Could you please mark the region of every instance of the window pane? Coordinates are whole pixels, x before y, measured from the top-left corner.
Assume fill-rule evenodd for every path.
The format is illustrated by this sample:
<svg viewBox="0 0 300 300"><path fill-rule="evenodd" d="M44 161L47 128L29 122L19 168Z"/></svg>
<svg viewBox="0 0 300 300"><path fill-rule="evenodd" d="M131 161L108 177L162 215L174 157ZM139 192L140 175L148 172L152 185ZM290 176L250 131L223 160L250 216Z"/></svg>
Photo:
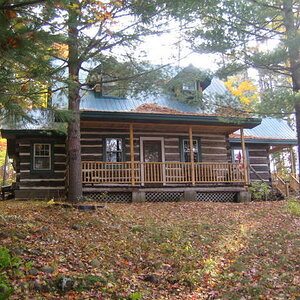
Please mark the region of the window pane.
<svg viewBox="0 0 300 300"><path fill-rule="evenodd" d="M189 140L185 139L184 141L183 139L183 145L184 161L186 162L190 162L190 153ZM198 140L193 140L193 145L194 161L197 162L198 162Z"/></svg>
<svg viewBox="0 0 300 300"><path fill-rule="evenodd" d="M50 145L48 144L36 144L34 145L35 147L35 155L38 156L50 156Z"/></svg>
<svg viewBox="0 0 300 300"><path fill-rule="evenodd" d="M116 162L117 160L117 153L115 152L107 152L106 159L106 161L111 162Z"/></svg>
<svg viewBox="0 0 300 300"><path fill-rule="evenodd" d="M183 90L192 91L196 90L196 84L195 82L192 82L188 83L184 83L183 86Z"/></svg>
<svg viewBox="0 0 300 300"><path fill-rule="evenodd" d="M122 152L123 148L122 143L122 138L106 138L105 142L106 150L106 161L113 162L121 162L122 160Z"/></svg>
<svg viewBox="0 0 300 300"><path fill-rule="evenodd" d="M35 157L34 162L34 169L37 170L50 170L50 158L48 157Z"/></svg>
<svg viewBox="0 0 300 300"><path fill-rule="evenodd" d="M232 153L233 155L233 162L241 163L243 160L243 154L241 149L234 149Z"/></svg>
<svg viewBox="0 0 300 300"><path fill-rule="evenodd" d="M116 151L122 151L122 139L120 138L106 138L106 150L107 152Z"/></svg>
<svg viewBox="0 0 300 300"><path fill-rule="evenodd" d="M51 145L49 144L34 144L33 159L33 169L36 170L50 170L51 168Z"/></svg>

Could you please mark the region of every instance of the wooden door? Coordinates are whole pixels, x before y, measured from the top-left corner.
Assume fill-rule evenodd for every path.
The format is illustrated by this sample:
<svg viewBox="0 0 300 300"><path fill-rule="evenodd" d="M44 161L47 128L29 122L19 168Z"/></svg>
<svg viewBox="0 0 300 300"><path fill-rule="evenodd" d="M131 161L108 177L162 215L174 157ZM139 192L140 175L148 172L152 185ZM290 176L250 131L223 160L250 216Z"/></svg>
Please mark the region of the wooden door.
<svg viewBox="0 0 300 300"><path fill-rule="evenodd" d="M163 165L159 162L162 162L162 144L161 140L144 140L143 143L143 160L146 164L143 165L143 178L145 183L162 183L163 179Z"/></svg>

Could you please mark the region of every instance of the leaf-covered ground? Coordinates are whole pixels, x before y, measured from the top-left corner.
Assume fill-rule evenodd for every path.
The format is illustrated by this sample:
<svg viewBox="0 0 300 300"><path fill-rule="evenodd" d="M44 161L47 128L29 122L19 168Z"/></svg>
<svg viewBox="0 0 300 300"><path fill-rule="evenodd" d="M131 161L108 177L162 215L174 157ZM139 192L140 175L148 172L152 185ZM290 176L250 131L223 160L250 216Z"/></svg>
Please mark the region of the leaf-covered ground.
<svg viewBox="0 0 300 300"><path fill-rule="evenodd" d="M286 202L234 203L168 203L106 204L104 208L91 212L86 212L49 206L41 202L26 202L6 201L0 203L0 247L6 247L21 258L22 262L13 272L9 271L9 275L14 292L10 299L300 299L300 264L299 260L300 238L300 218L287 212Z"/></svg>

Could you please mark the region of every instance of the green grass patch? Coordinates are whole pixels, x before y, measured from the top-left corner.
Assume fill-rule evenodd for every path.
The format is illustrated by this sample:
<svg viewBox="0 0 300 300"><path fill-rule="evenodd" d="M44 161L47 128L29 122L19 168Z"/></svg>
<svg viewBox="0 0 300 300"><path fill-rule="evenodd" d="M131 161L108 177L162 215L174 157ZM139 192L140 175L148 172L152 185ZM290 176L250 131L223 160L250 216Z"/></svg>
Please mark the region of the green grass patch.
<svg viewBox="0 0 300 300"><path fill-rule="evenodd" d="M286 209L287 207L288 212L295 216L300 216L300 203L299 199L295 198L292 197L287 200Z"/></svg>

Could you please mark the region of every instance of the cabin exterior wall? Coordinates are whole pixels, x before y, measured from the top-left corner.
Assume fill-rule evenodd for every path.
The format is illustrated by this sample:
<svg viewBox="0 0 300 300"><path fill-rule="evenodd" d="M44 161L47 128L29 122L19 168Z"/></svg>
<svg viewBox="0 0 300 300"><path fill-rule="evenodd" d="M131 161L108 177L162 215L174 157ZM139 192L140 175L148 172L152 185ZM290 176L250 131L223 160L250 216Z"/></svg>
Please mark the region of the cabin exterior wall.
<svg viewBox="0 0 300 300"><path fill-rule="evenodd" d="M96 127L94 128L81 128L82 161L103 161L103 148L104 138L109 136L120 137L124 137L125 143L125 160L130 162L130 148L129 133L127 129L109 130L102 130ZM184 134L181 132L177 133L173 132L157 133L149 131L137 131L134 135L134 157L135 161L141 161L140 152L140 137L154 138L156 137L163 138L164 142L164 161L175 161L179 162L181 160L180 153L180 138L183 137L188 139L188 133ZM201 156L203 162L228 162L227 147L227 138L225 134L219 133L194 133L193 138L200 138Z"/></svg>
<svg viewBox="0 0 300 300"><path fill-rule="evenodd" d="M246 144L248 150L250 166L256 171L254 172L251 168L250 171L250 177L251 181L261 180L260 179L256 174L257 174L267 183L271 183L270 161L268 152L269 150L269 145L267 144Z"/></svg>
<svg viewBox="0 0 300 300"><path fill-rule="evenodd" d="M16 153L18 153L15 161L16 177L16 186L15 195L16 199L46 199L54 197L59 198L64 196L65 192L66 162L66 155L65 142L64 138L38 137L40 138L25 137L16 139ZM52 171L40 172L32 171L33 143L51 143L52 153L51 159Z"/></svg>
<svg viewBox="0 0 300 300"><path fill-rule="evenodd" d="M246 143L246 150L248 158L250 178L250 181L264 180L267 183L271 183L271 174L270 167L269 150L270 146L268 144L260 143ZM232 149L241 147L239 143L230 143L230 155L232 154L231 151Z"/></svg>

